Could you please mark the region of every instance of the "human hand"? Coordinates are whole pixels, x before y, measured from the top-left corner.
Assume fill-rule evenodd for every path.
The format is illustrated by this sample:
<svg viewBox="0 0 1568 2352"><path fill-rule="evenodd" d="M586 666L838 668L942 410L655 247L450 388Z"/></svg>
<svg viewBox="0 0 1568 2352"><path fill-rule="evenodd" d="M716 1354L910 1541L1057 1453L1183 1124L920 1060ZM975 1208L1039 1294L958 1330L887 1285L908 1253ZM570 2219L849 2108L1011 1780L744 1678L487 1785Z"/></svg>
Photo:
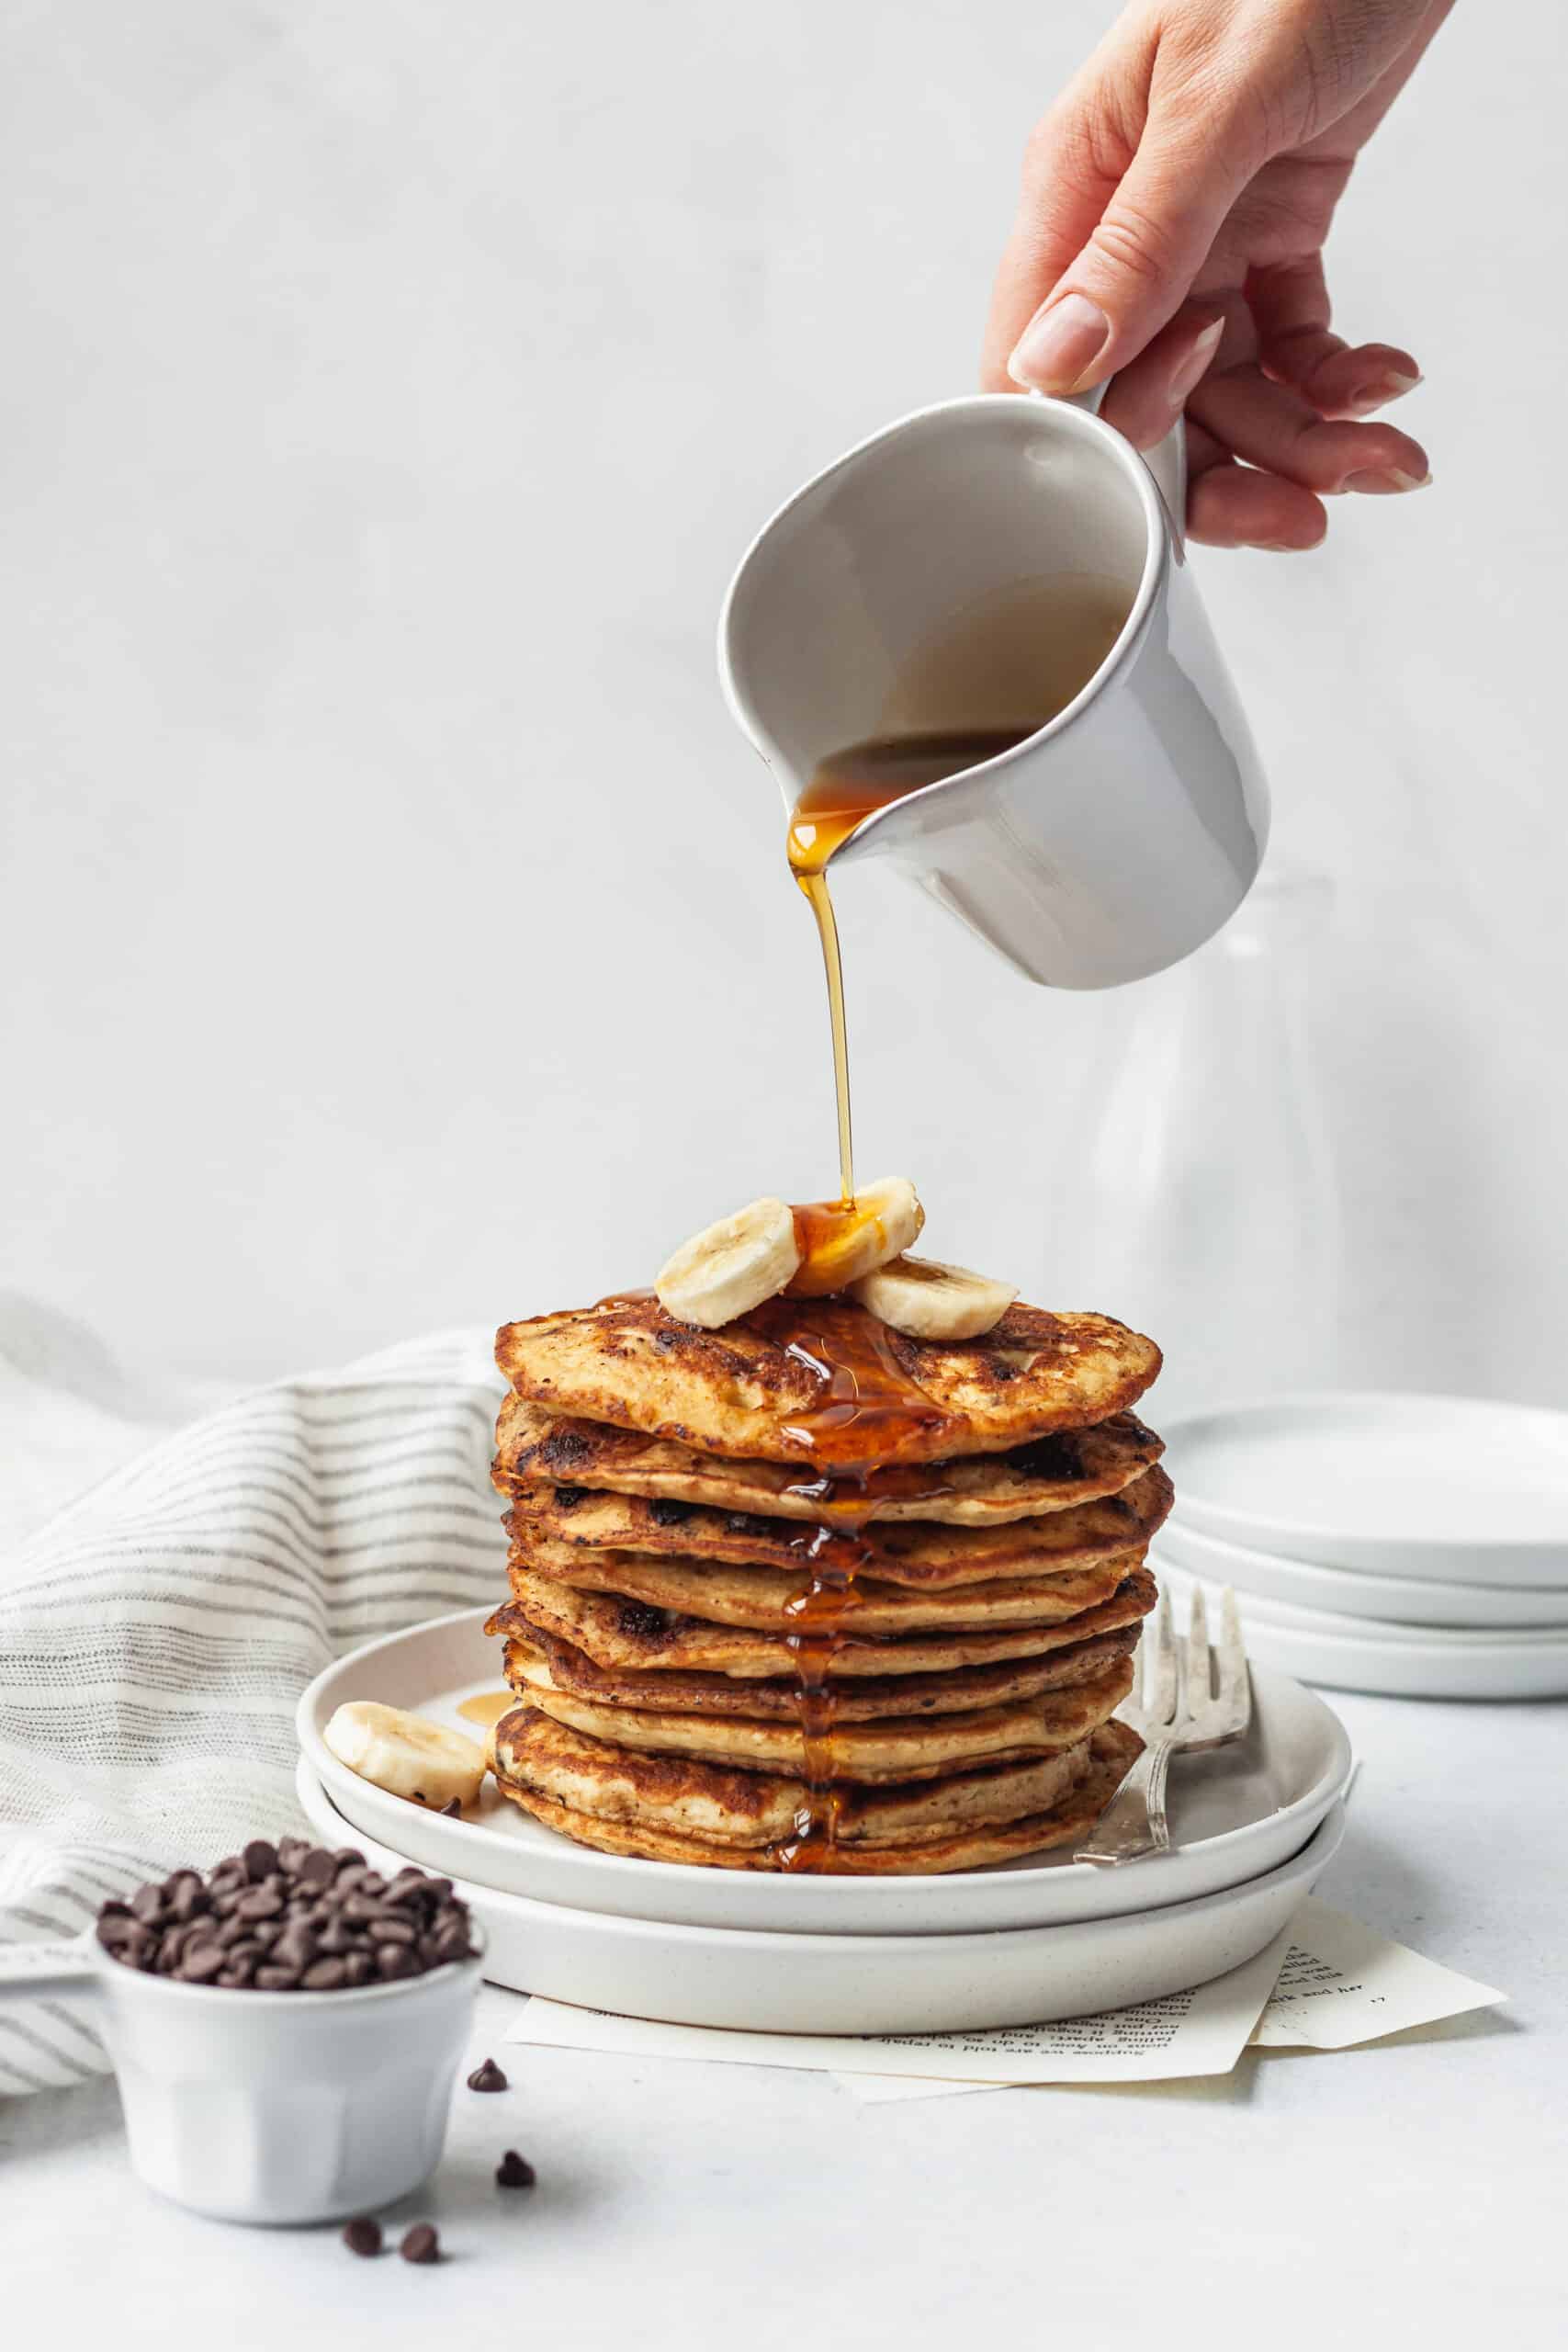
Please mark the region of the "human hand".
<svg viewBox="0 0 1568 2352"><path fill-rule="evenodd" d="M1101 413L1143 449L1160 440L1184 409L1189 421L1189 536L1213 544L1299 549L1317 545L1327 528L1322 498L1343 492L1385 493L1422 487L1430 478L1425 449L1405 433L1364 419L1421 380L1415 359L1382 342L1350 346L1332 333L1322 247L1355 158L1413 71L1453 0L1135 0L1032 136L1020 209L995 284L983 377L989 390L1082 390L1115 375Z"/></svg>

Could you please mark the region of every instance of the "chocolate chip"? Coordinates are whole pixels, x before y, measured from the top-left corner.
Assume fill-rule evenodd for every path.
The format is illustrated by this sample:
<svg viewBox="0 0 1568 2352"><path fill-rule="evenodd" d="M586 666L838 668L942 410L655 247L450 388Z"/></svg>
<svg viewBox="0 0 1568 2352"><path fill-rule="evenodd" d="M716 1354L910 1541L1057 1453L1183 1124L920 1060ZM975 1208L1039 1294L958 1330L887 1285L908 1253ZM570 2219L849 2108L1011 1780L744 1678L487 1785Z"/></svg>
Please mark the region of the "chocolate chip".
<svg viewBox="0 0 1568 2352"><path fill-rule="evenodd" d="M649 1506L650 1515L655 1523L661 1527L673 1527L682 1524L692 1515L694 1506L680 1500L660 1498L653 1500Z"/></svg>
<svg viewBox="0 0 1568 2352"><path fill-rule="evenodd" d="M175 1874L164 1885L169 1914L177 1922L187 1921L209 1908L209 1897L199 1874L194 1871L182 1871Z"/></svg>
<svg viewBox="0 0 1568 2352"><path fill-rule="evenodd" d="M152 1924L158 1921L163 1911L164 1900L163 1887L148 1883L138 1888L130 1899L130 1910L136 1917L148 1924Z"/></svg>
<svg viewBox="0 0 1568 2352"><path fill-rule="evenodd" d="M316 1960L304 1973L301 1981L303 1989L309 1991L333 1991L342 1988L347 1981L345 1963L339 1958L328 1957Z"/></svg>
<svg viewBox="0 0 1568 2352"><path fill-rule="evenodd" d="M370 1981L375 1973L373 1961L369 1953L360 1948L348 1952L344 1963L346 1983L349 1987L357 1987Z"/></svg>
<svg viewBox="0 0 1568 2352"><path fill-rule="evenodd" d="M580 1486L558 1486L555 1491L555 1498L558 1507L565 1510L575 1510L585 1499L589 1490Z"/></svg>
<svg viewBox="0 0 1568 2352"><path fill-rule="evenodd" d="M284 1897L281 1892L270 1885L263 1884L239 1898L235 1907L236 1916L242 1919L254 1922L272 1918L280 1914L284 1907Z"/></svg>
<svg viewBox="0 0 1568 2352"><path fill-rule="evenodd" d="M455 1796L439 1810L443 1817L462 1818L462 1808L460 1801Z"/></svg>
<svg viewBox="0 0 1568 2352"><path fill-rule="evenodd" d="M274 1964L258 1966L254 1973L257 1988L269 1991L291 1991L300 1984L302 1971Z"/></svg>
<svg viewBox="0 0 1568 2352"><path fill-rule="evenodd" d="M424 2265L435 2264L441 2259L438 2234L433 2224L422 2223L412 2226L401 2238L399 2251L403 2259L411 2263Z"/></svg>
<svg viewBox="0 0 1568 2352"><path fill-rule="evenodd" d="M1017 1473L1031 1479L1058 1480L1077 1478L1083 1475L1083 1459L1078 1442L1069 1434L1054 1433L1046 1435L1008 1453L1005 1459Z"/></svg>
<svg viewBox="0 0 1568 2352"><path fill-rule="evenodd" d="M615 1619L620 1630L631 1639L650 1642L663 1638L669 1629L670 1620L668 1612L653 1605L636 1600L626 1600L619 1602Z"/></svg>
<svg viewBox="0 0 1568 2352"><path fill-rule="evenodd" d="M489 2093L505 2091L509 2086L508 2078L493 2059L487 2056L476 2069L467 2076L467 2086L472 2091Z"/></svg>
<svg viewBox="0 0 1568 2352"><path fill-rule="evenodd" d="M353 2254L363 2257L374 2257L382 2252L383 2235L380 2224L374 2217L362 2216L352 2220L346 2224L342 2233L343 2242Z"/></svg>
<svg viewBox="0 0 1568 2352"><path fill-rule="evenodd" d="M528 2188L536 2185L536 2177L535 2167L517 2152L508 2149L495 2173L496 2185L508 2188Z"/></svg>
<svg viewBox="0 0 1568 2352"><path fill-rule="evenodd" d="M299 1877L309 1885L327 1885L333 1880L338 1867L336 1858L330 1850L318 1847L309 1850L299 1866Z"/></svg>
<svg viewBox="0 0 1568 2352"><path fill-rule="evenodd" d="M226 1965L227 1956L215 1942L198 1942L185 1950L178 1965L177 1974L181 1980L191 1983L203 1983L216 1977Z"/></svg>
<svg viewBox="0 0 1568 2352"><path fill-rule="evenodd" d="M243 1848L243 1858L246 1875L253 1883L267 1879L277 1871L279 1858L276 1848L265 1839L254 1839Z"/></svg>
<svg viewBox="0 0 1568 2352"><path fill-rule="evenodd" d="M376 1962L378 1974L384 1981L394 1981L421 1973L421 1964L416 1953L404 1945L393 1943L382 1943L376 1946Z"/></svg>

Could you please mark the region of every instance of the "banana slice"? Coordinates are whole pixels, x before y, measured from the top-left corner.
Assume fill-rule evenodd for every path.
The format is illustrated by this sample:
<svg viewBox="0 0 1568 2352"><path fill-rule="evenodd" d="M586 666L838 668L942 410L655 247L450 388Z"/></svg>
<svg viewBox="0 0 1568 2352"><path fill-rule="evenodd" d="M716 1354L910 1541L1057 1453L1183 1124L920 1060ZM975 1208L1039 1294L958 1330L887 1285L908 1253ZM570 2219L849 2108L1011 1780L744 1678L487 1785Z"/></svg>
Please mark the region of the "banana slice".
<svg viewBox="0 0 1568 2352"><path fill-rule="evenodd" d="M1016 1289L959 1267L900 1255L853 1284L852 1296L883 1321L908 1336L924 1340L957 1341L976 1338L992 1329L1018 1295Z"/></svg>
<svg viewBox="0 0 1568 2352"><path fill-rule="evenodd" d="M369 1701L340 1704L324 1728L323 1738L331 1752L347 1768L386 1792L438 1811L456 1798L464 1807L476 1801L488 1766L484 1749L473 1740L412 1713Z"/></svg>
<svg viewBox="0 0 1568 2352"><path fill-rule="evenodd" d="M660 1302L672 1317L705 1329L715 1329L742 1316L784 1290L799 1265L800 1254L793 1213L784 1201L768 1196L751 1204L695 1236L673 1254L658 1275L655 1287Z"/></svg>
<svg viewBox="0 0 1568 2352"><path fill-rule="evenodd" d="M826 1203L797 1209L794 1214L806 1248L805 1259L788 1286L791 1296L818 1297L852 1289L853 1284L897 1257L919 1238L926 1216L910 1181L896 1177L859 1187L853 1204Z"/></svg>

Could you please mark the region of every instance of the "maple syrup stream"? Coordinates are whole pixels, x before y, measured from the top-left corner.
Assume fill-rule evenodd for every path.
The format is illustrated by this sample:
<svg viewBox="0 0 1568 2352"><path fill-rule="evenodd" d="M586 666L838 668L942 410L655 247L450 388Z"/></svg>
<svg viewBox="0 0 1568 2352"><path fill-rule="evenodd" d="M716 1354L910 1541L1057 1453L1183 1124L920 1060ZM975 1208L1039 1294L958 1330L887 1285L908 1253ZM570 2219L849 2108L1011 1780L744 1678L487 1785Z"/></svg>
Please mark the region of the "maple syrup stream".
<svg viewBox="0 0 1568 2352"><path fill-rule="evenodd" d="M807 1797L781 1860L786 1870L812 1872L830 1867L844 1804L835 1758L833 1661L847 1641L859 1575L871 1555L863 1535L874 1504L868 1480L876 1467L897 1463L945 1417L898 1363L886 1328L860 1309L828 1301L782 1300L749 1318L810 1370L819 1386L818 1401L787 1430L807 1453L817 1475L793 1489L815 1504L818 1523L798 1541L807 1579L786 1605L789 1645L794 1655ZM787 842L789 866L815 917L823 957L830 1020L840 1182L840 1198L795 1210L803 1265L845 1239L858 1215L854 1191L851 1100L840 948L826 870L830 857L868 816L927 785L1010 750L1034 729L1031 727L888 738L849 746L822 762L792 812Z"/></svg>

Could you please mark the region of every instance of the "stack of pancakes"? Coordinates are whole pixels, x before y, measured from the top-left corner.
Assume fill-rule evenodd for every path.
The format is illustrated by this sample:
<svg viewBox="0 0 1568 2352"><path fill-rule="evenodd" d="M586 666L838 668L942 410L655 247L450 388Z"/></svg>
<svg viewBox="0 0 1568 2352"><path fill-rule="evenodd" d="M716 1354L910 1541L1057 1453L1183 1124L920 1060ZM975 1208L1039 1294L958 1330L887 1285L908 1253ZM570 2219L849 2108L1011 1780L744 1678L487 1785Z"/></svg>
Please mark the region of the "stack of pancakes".
<svg viewBox="0 0 1568 2352"><path fill-rule="evenodd" d="M1144 1556L1172 1500L1156 1439L1129 1409L1158 1372L1158 1349L1108 1318L1014 1306L981 1340L925 1343L874 1325L902 1392L930 1401L917 1423L869 1396L864 1419L894 1457L846 1463L859 1408L825 1370L874 1318L839 1300L699 1331L641 1297L504 1327L496 1356L513 1388L499 1416L495 1483L509 1498L511 1600L491 1619L519 1703L497 1723L492 1759L500 1788L538 1819L585 1845L615 1854L748 1869L798 1867L805 1826L821 1821L820 1738L808 1738L800 1666L803 1599L829 1597L808 1619L828 1625L831 1835L813 1844L812 1867L854 1873L937 1872L997 1863L1083 1838L1140 1751L1137 1735L1111 1719L1134 1684L1132 1654L1156 1592Z"/></svg>

